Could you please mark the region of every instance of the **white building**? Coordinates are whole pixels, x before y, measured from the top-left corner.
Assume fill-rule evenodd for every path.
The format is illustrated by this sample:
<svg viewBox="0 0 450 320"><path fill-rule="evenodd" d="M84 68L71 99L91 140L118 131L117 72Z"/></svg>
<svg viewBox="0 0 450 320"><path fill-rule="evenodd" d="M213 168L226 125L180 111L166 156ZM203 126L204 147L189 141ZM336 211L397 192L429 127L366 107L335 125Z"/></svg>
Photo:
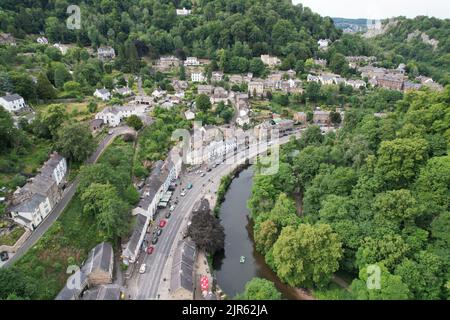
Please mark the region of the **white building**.
<svg viewBox="0 0 450 320"><path fill-rule="evenodd" d="M350 86L355 89L365 88L366 87L366 83L362 80L347 80L346 83L346 85Z"/></svg>
<svg viewBox="0 0 450 320"><path fill-rule="evenodd" d="M201 72L193 72L191 75L191 81L194 82L204 82L206 80L204 74Z"/></svg>
<svg viewBox="0 0 450 320"><path fill-rule="evenodd" d="M243 116L239 116L236 120L237 125L242 126L244 126L246 124L250 124L250 120L248 116L249 115L245 115Z"/></svg>
<svg viewBox="0 0 450 320"><path fill-rule="evenodd" d="M160 89L156 89L152 92L152 96L155 98L159 99L165 96L166 95L166 91Z"/></svg>
<svg viewBox="0 0 450 320"><path fill-rule="evenodd" d="M55 44L52 46L54 47L58 49L59 49L63 56L64 55L67 53L68 49L68 47L59 43Z"/></svg>
<svg viewBox="0 0 450 320"><path fill-rule="evenodd" d="M197 57L187 57L184 63L185 66L199 66L200 64L199 59L198 61Z"/></svg>
<svg viewBox="0 0 450 320"><path fill-rule="evenodd" d="M129 87L120 87L122 88L118 88L114 89L114 93L116 93L122 96L127 96L132 95L133 92L132 91Z"/></svg>
<svg viewBox="0 0 450 320"><path fill-rule="evenodd" d="M183 7L183 9L176 9L176 14L179 16L186 16L190 15L192 11L187 9Z"/></svg>
<svg viewBox="0 0 450 320"><path fill-rule="evenodd" d="M223 76L224 76L223 72L219 71L214 71L213 73L212 71L211 81L214 82L218 82L223 80Z"/></svg>
<svg viewBox="0 0 450 320"><path fill-rule="evenodd" d="M145 113L145 106L114 106L112 107L108 107L104 109L100 112L96 114L95 119L99 119L103 120L104 124L107 124L112 127L115 127L119 125L122 119L126 118L132 115L141 116Z"/></svg>
<svg viewBox="0 0 450 320"><path fill-rule="evenodd" d="M184 113L186 120L194 120L195 118L195 113L190 110L188 110Z"/></svg>
<svg viewBox="0 0 450 320"><path fill-rule="evenodd" d="M318 40L317 44L319 45L319 49L327 49L329 45L330 42L332 42L328 39L322 39Z"/></svg>
<svg viewBox="0 0 450 320"><path fill-rule="evenodd" d="M99 47L97 51L98 57L99 59L103 61L105 60L114 59L116 55L115 56L115 52L114 48L107 46L103 46L105 47Z"/></svg>
<svg viewBox="0 0 450 320"><path fill-rule="evenodd" d="M261 55L261 57L260 57L264 64L269 65L267 66L273 67L277 66L281 64L281 60L277 57L272 56L268 55Z"/></svg>
<svg viewBox="0 0 450 320"><path fill-rule="evenodd" d="M13 113L11 112L16 112L26 107L25 101L24 100L20 95L16 94L11 94L13 95L8 95L1 97L0 98L0 105L7 111Z"/></svg>
<svg viewBox="0 0 450 320"><path fill-rule="evenodd" d="M49 42L47 38L43 37L38 37L37 39L37 43L42 44L48 44Z"/></svg>
<svg viewBox="0 0 450 320"><path fill-rule="evenodd" d="M104 88L102 89L96 89L95 93L94 91L94 96L104 101L106 101L110 99L111 98L111 94L110 91Z"/></svg>

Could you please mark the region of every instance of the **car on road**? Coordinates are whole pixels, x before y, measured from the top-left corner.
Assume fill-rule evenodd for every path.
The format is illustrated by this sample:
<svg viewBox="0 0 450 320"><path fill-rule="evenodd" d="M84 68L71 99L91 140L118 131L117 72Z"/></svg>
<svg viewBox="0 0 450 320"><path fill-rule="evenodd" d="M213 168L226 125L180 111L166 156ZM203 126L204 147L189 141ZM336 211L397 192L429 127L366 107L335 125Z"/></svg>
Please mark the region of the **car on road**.
<svg viewBox="0 0 450 320"><path fill-rule="evenodd" d="M186 191L184 190L179 194L183 197L186 196Z"/></svg>
<svg viewBox="0 0 450 320"><path fill-rule="evenodd" d="M140 274L144 274L146 271L146 265L145 263L141 265L139 271Z"/></svg>
<svg viewBox="0 0 450 320"><path fill-rule="evenodd" d="M165 220L160 220L159 226L160 228L164 228L167 223L167 221Z"/></svg>
<svg viewBox="0 0 450 320"><path fill-rule="evenodd" d="M3 262L8 260L9 258L8 252L4 251L0 253L0 260L3 261Z"/></svg>
<svg viewBox="0 0 450 320"><path fill-rule="evenodd" d="M154 249L154 247L153 246L149 246L147 249L147 254L149 254L149 255L153 253Z"/></svg>
<svg viewBox="0 0 450 320"><path fill-rule="evenodd" d="M158 241L158 237L155 236L152 240L152 244L155 245Z"/></svg>
<svg viewBox="0 0 450 320"><path fill-rule="evenodd" d="M111 129L109 132L108 130L108 135L112 135L114 133Z"/></svg>
<svg viewBox="0 0 450 320"><path fill-rule="evenodd" d="M173 212L175 209L175 205L173 205L169 208L169 212Z"/></svg>
<svg viewBox="0 0 450 320"><path fill-rule="evenodd" d="M209 167L207 170L207 172L211 172L212 170L213 169Z"/></svg>
<svg viewBox="0 0 450 320"><path fill-rule="evenodd" d="M162 229L158 227L153 231L153 236L156 237L161 235L162 233Z"/></svg>
<svg viewBox="0 0 450 320"><path fill-rule="evenodd" d="M204 173L203 171L200 176L203 177L206 175L205 171Z"/></svg>
<svg viewBox="0 0 450 320"><path fill-rule="evenodd" d="M193 185L194 184L190 183L187 185L187 189L192 189Z"/></svg>
<svg viewBox="0 0 450 320"><path fill-rule="evenodd" d="M169 219L171 216L171 212L167 212L165 216L166 219Z"/></svg>

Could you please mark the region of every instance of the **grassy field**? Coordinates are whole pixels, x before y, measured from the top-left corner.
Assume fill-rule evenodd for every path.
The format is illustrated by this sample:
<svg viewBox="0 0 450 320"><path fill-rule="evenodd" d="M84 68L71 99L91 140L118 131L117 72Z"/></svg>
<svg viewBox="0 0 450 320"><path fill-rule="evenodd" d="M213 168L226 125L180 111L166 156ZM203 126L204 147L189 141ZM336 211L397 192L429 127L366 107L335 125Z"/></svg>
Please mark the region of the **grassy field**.
<svg viewBox="0 0 450 320"><path fill-rule="evenodd" d="M24 257L17 262L13 267L19 269L36 283L37 291L33 297L35 299L53 299L65 284L67 277L66 270L69 265L81 265L90 249L104 240L98 232L96 225L91 222L86 220L82 215L82 204L78 195L76 194L60 217L35 246L26 253ZM121 163L128 163L128 166L121 165L114 168L116 170L123 170L131 173L132 165L132 160L134 152L132 143L125 143L121 139L117 139L105 152L98 162L110 164L118 156L125 158Z"/></svg>

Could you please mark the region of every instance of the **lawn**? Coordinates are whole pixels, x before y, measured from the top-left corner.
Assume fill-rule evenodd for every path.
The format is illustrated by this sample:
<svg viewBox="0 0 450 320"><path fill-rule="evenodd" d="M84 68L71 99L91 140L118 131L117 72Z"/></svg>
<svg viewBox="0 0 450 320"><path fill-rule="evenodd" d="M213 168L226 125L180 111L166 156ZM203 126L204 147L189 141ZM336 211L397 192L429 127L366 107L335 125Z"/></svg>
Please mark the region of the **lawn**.
<svg viewBox="0 0 450 320"><path fill-rule="evenodd" d="M36 283L37 290L32 299L53 299L65 284L67 277L66 270L69 265L76 265L80 266L86 257L90 249L104 240L98 231L96 225L82 216L82 204L77 193L60 217L35 246L26 253L13 267L19 269ZM126 158L114 169L117 171L128 171L131 180L132 161L134 152L132 143L126 143L121 139L117 139L105 152L98 162L111 164L118 156ZM124 165L126 162L128 166Z"/></svg>

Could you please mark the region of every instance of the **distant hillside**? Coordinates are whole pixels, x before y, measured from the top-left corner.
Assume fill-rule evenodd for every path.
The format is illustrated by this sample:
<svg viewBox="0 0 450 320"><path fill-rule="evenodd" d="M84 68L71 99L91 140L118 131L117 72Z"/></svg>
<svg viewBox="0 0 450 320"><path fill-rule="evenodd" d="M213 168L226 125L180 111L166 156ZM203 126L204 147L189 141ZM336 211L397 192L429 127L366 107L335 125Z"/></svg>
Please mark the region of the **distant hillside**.
<svg viewBox="0 0 450 320"><path fill-rule="evenodd" d="M336 18L332 18L337 29L343 30L347 32L363 32L367 31L367 19L362 18L360 19L337 18Z"/></svg>

